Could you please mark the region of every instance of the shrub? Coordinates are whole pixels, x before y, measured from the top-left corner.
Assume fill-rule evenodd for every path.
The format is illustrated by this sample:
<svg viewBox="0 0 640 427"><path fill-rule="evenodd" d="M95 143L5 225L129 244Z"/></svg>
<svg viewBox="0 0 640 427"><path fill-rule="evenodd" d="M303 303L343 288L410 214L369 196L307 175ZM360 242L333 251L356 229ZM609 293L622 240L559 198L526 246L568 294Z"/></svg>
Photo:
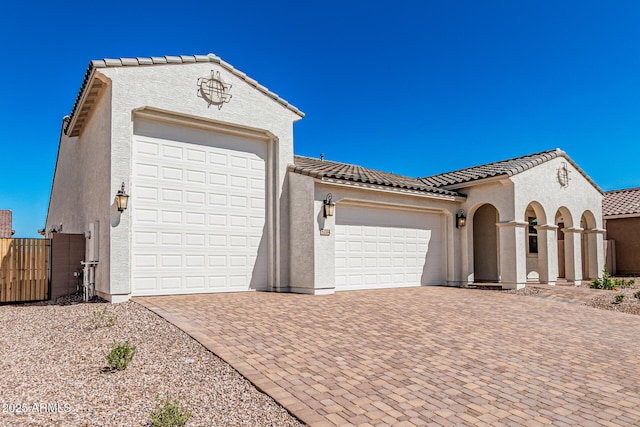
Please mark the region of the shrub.
<svg viewBox="0 0 640 427"><path fill-rule="evenodd" d="M616 287L623 288L628 288L632 287L635 283L635 279L623 280L625 279L616 279L615 282Z"/></svg>
<svg viewBox="0 0 640 427"><path fill-rule="evenodd" d="M167 397L161 400L159 399L156 405L156 410L151 415L152 423L154 427L184 427L192 415L192 412L176 398L172 399Z"/></svg>
<svg viewBox="0 0 640 427"><path fill-rule="evenodd" d="M640 291L636 291L638 292L634 293L634 297L637 299L640 299Z"/></svg>
<svg viewBox="0 0 640 427"><path fill-rule="evenodd" d="M96 329L103 327L112 327L115 323L115 318L111 315L107 314L107 308L103 307L102 309L98 309L93 312L90 322L91 326Z"/></svg>
<svg viewBox="0 0 640 427"><path fill-rule="evenodd" d="M615 303L618 304L622 303L625 298L625 294L619 294L615 296Z"/></svg>
<svg viewBox="0 0 640 427"><path fill-rule="evenodd" d="M136 347L129 345L128 341L122 344L116 344L114 340L112 348L106 355L105 357L109 366L113 370L122 370L126 369L128 365L134 357L136 351Z"/></svg>
<svg viewBox="0 0 640 427"><path fill-rule="evenodd" d="M607 268L605 267L603 271L603 277L594 279L592 281L589 285L590 288L599 289L610 290L614 290L620 288L629 288L635 284L635 279L626 280L622 279L613 279L609 273Z"/></svg>

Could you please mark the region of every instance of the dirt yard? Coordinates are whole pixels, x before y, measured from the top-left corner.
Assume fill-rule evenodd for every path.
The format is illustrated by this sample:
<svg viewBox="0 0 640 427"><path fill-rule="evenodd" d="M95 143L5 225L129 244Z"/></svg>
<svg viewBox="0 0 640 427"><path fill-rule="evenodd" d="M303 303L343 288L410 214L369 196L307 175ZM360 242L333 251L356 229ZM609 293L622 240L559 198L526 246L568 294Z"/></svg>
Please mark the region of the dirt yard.
<svg viewBox="0 0 640 427"><path fill-rule="evenodd" d="M159 396L177 398L193 412L188 426L236 425L297 426L302 425L270 397L262 393L236 371L186 334L145 308L133 302L119 304L25 305L0 306L0 323L3 329L0 339L0 426L148 426ZM112 372L106 369L105 353L110 350L114 342L121 343L126 341L137 348L134 358L125 370Z"/></svg>

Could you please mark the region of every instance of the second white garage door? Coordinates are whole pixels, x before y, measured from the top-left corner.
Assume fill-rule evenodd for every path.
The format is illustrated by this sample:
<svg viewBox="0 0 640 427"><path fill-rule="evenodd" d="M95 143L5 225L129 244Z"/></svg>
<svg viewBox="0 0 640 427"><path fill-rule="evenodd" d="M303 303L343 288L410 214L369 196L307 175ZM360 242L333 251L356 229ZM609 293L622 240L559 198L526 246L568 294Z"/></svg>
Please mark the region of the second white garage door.
<svg viewBox="0 0 640 427"><path fill-rule="evenodd" d="M267 148L264 142L202 130L142 120L136 123L133 145L132 232L132 295L157 295L240 291L267 289L268 271L268 259L266 223L266 198L265 185Z"/></svg>
<svg viewBox="0 0 640 427"><path fill-rule="evenodd" d="M338 205L336 209L335 243L336 247L336 290L372 289L442 284L444 280L442 236L443 215L425 212L383 208L368 206Z"/></svg>

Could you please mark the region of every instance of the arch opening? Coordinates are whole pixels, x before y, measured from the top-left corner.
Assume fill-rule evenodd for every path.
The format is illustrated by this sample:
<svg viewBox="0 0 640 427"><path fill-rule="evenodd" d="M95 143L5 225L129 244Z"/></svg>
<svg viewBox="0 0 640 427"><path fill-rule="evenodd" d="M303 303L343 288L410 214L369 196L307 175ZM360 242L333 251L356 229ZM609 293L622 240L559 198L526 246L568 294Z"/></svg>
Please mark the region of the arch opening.
<svg viewBox="0 0 640 427"><path fill-rule="evenodd" d="M558 209L555 215L555 225L558 227L557 232L557 240L558 270L558 278L566 279L565 245L564 233L564 229L571 226L571 216L569 212L564 206Z"/></svg>
<svg viewBox="0 0 640 427"><path fill-rule="evenodd" d="M525 248L527 281L539 281L541 276L540 269L546 266L546 260L540 257L547 253L546 247L539 247L546 244L546 240L539 238L538 226L547 224L546 215L542 206L537 202L533 201L526 207L523 220L528 224L525 231Z"/></svg>
<svg viewBox="0 0 640 427"><path fill-rule="evenodd" d="M477 209L473 215L473 246L474 282L496 283L499 281L498 256L498 232L496 224L499 222L499 215L497 210L492 204L484 204Z"/></svg>
<svg viewBox="0 0 640 427"><path fill-rule="evenodd" d="M597 242L593 237L596 236L589 232L597 227L596 219L592 212L587 210L581 215L580 226L583 230L581 236L582 272L582 277L585 279L592 279L598 276L597 255L597 250L596 246Z"/></svg>

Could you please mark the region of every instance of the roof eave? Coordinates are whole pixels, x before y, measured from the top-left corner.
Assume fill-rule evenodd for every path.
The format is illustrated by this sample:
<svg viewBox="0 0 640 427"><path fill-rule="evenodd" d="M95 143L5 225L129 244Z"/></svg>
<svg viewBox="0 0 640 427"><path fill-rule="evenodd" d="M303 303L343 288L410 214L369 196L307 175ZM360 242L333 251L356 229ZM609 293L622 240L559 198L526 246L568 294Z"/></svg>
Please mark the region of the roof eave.
<svg viewBox="0 0 640 427"><path fill-rule="evenodd" d="M452 195L434 192L417 190L400 187L390 186L370 183L357 181L343 180L335 178L330 178L326 177L318 178L314 177L314 180L319 183L338 186L391 193L423 197L433 199L461 202L466 201L466 195Z"/></svg>
<svg viewBox="0 0 640 427"><path fill-rule="evenodd" d="M603 217L606 220L616 219L620 219L631 218L640 217L640 212L636 213L632 213L618 214L604 214Z"/></svg>
<svg viewBox="0 0 640 427"><path fill-rule="evenodd" d="M445 185L437 188L445 189L451 191L457 191L460 189L467 188L480 185L490 184L495 182L499 182L508 180L514 174L508 174L504 173L504 174L495 175L487 178L483 178L475 180L465 181L460 183Z"/></svg>
<svg viewBox="0 0 640 427"><path fill-rule="evenodd" d="M69 129L73 129L77 122L78 116L77 112L81 109L86 99L91 80L94 78L95 73L95 69L91 63L90 63L81 87L80 92L69 116L67 116L71 119L67 121L65 126L63 130L65 135L68 135Z"/></svg>

